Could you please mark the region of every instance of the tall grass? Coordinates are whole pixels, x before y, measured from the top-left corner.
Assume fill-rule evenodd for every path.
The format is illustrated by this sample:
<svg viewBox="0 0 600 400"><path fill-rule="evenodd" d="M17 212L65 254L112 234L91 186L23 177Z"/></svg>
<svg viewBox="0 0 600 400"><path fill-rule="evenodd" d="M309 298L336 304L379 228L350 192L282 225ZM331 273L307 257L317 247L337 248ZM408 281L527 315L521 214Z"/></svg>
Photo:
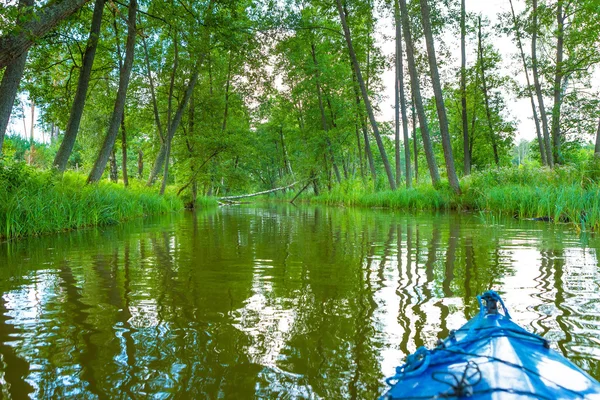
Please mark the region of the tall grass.
<svg viewBox="0 0 600 400"><path fill-rule="evenodd" d="M516 167L492 169L475 173L461 180L462 195L457 196L447 186L436 190L430 185L422 184L412 189L400 189L396 191L384 191L374 193L356 182L345 183L335 188L330 192L312 198L311 201L324 204L333 204L350 206L381 207L396 209L423 210L437 210L464 209L484 211L521 218L547 218L555 222L563 222L571 224L577 229L600 231L600 186L595 176L584 168L565 166L553 169Z"/></svg>
<svg viewBox="0 0 600 400"><path fill-rule="evenodd" d="M50 171L42 171L20 164L0 164L0 237L10 238L54 232L82 227L114 224L125 219L174 211L182 208L182 202L173 193L160 196L141 182L132 180L128 189L120 185L104 181L93 185L85 185L85 176L72 172L67 172L61 176Z"/></svg>

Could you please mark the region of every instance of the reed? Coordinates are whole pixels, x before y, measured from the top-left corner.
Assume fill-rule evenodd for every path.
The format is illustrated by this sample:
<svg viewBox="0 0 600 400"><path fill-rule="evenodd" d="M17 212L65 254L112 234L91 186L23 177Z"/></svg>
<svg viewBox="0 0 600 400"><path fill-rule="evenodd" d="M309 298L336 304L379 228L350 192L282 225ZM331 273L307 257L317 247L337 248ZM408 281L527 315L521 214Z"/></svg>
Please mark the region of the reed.
<svg viewBox="0 0 600 400"><path fill-rule="evenodd" d="M556 223L568 223L578 230L600 230L600 185L595 175L585 168L564 166L553 169L512 167L493 169L475 173L461 180L462 195L457 196L446 186L436 190L430 185L421 184L412 189L400 189L396 191L373 192L356 182L344 183L327 193L314 197L309 201L321 204L415 210L468 210L488 212L495 216L505 215L520 218L544 218Z"/></svg>
<svg viewBox="0 0 600 400"><path fill-rule="evenodd" d="M55 174L51 171L42 171L20 164L0 164L0 237L11 238L55 232L90 226L110 225L131 218L174 211L182 208L182 202L172 192L160 197L153 189L145 187L142 181L131 180L129 189L121 185L104 181L93 185L85 185L85 176L72 172L67 172L62 175Z"/></svg>

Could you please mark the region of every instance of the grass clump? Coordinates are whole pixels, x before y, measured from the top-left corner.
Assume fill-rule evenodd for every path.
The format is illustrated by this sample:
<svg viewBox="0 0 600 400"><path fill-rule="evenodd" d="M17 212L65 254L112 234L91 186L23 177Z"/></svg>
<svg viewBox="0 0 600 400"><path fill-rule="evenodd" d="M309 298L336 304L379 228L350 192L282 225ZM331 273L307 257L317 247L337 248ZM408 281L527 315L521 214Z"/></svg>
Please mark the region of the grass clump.
<svg viewBox="0 0 600 400"><path fill-rule="evenodd" d="M474 173L461 180L462 195L455 195L448 186L444 186L436 190L429 184L420 184L412 189L401 188L395 191L386 191L374 192L366 188L359 182L344 183L334 188L330 192L314 197L311 201L325 204L336 205L374 207L384 207L393 209L424 210L446 210L463 209L490 212L496 215L504 215L519 218L535 218L572 224L577 229L599 231L600 227L600 174L596 164L590 163L587 168L579 168L571 166L562 166L554 168L515 167L497 168Z"/></svg>
<svg viewBox="0 0 600 400"><path fill-rule="evenodd" d="M171 193L161 196L155 193L141 182L131 180L130 187L125 188L121 185L104 181L93 185L87 185L85 176L72 172L65 172L62 176L51 171L41 171L20 163L5 163L0 163L0 237L9 238L63 231L86 226L96 226L114 224L126 219L178 210L183 207L181 200Z"/></svg>

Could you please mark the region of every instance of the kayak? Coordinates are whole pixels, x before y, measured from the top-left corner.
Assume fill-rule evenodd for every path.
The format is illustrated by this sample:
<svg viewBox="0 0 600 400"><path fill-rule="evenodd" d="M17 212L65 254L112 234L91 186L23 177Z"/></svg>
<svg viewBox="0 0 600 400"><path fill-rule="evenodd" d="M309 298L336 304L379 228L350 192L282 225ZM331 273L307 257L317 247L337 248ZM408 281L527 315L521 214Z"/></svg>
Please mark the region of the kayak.
<svg viewBox="0 0 600 400"><path fill-rule="evenodd" d="M512 321L501 297L495 291L489 291L478 297L481 312L457 330L451 332L448 338L441 340L434 349L421 348L407 357L404 364L396 368L396 374L386 380L390 388L381 398L382 400L401 399L461 398L482 399L600 399L600 383L557 352L551 349L547 340L524 329Z"/></svg>

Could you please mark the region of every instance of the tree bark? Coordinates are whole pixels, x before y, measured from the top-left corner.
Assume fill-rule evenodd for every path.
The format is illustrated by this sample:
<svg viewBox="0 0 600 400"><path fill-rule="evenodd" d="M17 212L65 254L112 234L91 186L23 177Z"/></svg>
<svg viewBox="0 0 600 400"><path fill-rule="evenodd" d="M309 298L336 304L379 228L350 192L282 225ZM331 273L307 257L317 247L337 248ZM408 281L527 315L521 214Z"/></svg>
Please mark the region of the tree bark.
<svg viewBox="0 0 600 400"><path fill-rule="evenodd" d="M419 75L416 66L414 54L414 48L410 29L410 25L406 0L399 1L401 15L402 25L406 47L406 52L411 84L411 90L419 121L423 143L423 147L425 152L428 166L433 186L437 188L440 186L440 177L430 138L428 124L422 100L419 84ZM415 167L415 174L418 172ZM417 155L415 151L415 160Z"/></svg>
<svg viewBox="0 0 600 400"><path fill-rule="evenodd" d="M143 160L143 152L140 148L140 150L138 150L138 178L142 180L143 174L144 165Z"/></svg>
<svg viewBox="0 0 600 400"><path fill-rule="evenodd" d="M100 33L103 12L104 8L105 0L96 0L89 34L80 72L75 96L72 104L69 118L64 136L54 160L54 166L58 171L63 172L66 168L70 156L75 143L86 100L87 91L89 86L90 78L96 51Z"/></svg>
<svg viewBox="0 0 600 400"><path fill-rule="evenodd" d="M337 165L332 148L331 142L329 136L329 131L325 113L324 106L322 98L322 91L319 80L319 72L318 63L316 57L316 53L314 43L311 43L311 53L315 70L315 79L318 98L319 107L321 116L321 122L322 128L325 133L326 144L336 178L337 182L340 183L341 182L341 178L338 166Z"/></svg>
<svg viewBox="0 0 600 400"><path fill-rule="evenodd" d="M464 175L469 175L471 171L471 155L469 149L469 141L468 122L467 107L466 84L466 47L465 43L466 39L466 21L465 0L461 0L461 15L460 19L461 33L461 67L460 74L461 80L460 84L461 90L461 112L463 136L463 156L464 162L463 169Z"/></svg>
<svg viewBox="0 0 600 400"><path fill-rule="evenodd" d="M30 19L22 25L10 30L0 38L0 69L9 65L22 55L34 44L36 40L42 37L57 25L61 21L71 15L84 5L88 0L64 0L60 1L51 2L36 13L36 17ZM28 1L24 4L33 6L33 2Z"/></svg>
<svg viewBox="0 0 600 400"><path fill-rule="evenodd" d="M563 0L557 0L557 7L556 17L557 21L557 34L556 57L555 74L554 79L553 92L554 102L552 112L551 128L553 143L553 158L555 164L563 164L563 158L561 148L560 120L562 100L562 86L564 73L563 68L564 25Z"/></svg>
<svg viewBox="0 0 600 400"><path fill-rule="evenodd" d="M101 178L114 145L124 111L127 90L133 65L136 31L136 22L137 0L130 0L128 15L128 29L125 58L123 66L120 71L119 86L112 115L104 142L86 182L91 183L97 182Z"/></svg>
<svg viewBox="0 0 600 400"><path fill-rule="evenodd" d="M499 161L498 148L495 134L493 130L493 126L491 118L491 113L489 103L488 89L486 84L484 62L482 41L481 22L481 15L478 20L478 48L480 64L480 68L482 84L486 114L489 132L489 135L493 150L495 164L499 167Z"/></svg>
<svg viewBox="0 0 600 400"><path fill-rule="evenodd" d="M122 168L123 182L125 187L128 187L129 181L128 183L127 160L127 139L125 121L125 114L123 113L121 120L121 131L122 135L121 139L122 155Z"/></svg>
<svg viewBox="0 0 600 400"><path fill-rule="evenodd" d="M527 65L522 44L520 31L514 9L512 0L509 0L515 32L525 75L526 76L527 90L531 104L538 142L539 149L543 166L548 164L541 131L535 103L531 84L527 68Z"/></svg>
<svg viewBox="0 0 600 400"><path fill-rule="evenodd" d="M413 143L414 168L415 179L415 183L418 183L418 162L417 143L418 137L417 139L416 125L417 127L416 120L416 116L414 98L412 100L412 105L411 109L412 113Z"/></svg>
<svg viewBox="0 0 600 400"><path fill-rule="evenodd" d="M3 142L12 111L14 100L16 96L23 73L27 57L27 51L24 51L9 64L4 72L0 86L0 157L2 153ZM32 0L19 0L19 10L20 17L24 7L33 7L34 1Z"/></svg>
<svg viewBox="0 0 600 400"><path fill-rule="evenodd" d="M341 0L336 0L338 10L349 52L353 67L362 93L363 99L372 127L373 131L382 159L387 176L390 188L395 191L396 186L393 174L379 131L365 85L354 49L352 44L349 27L348 26L342 5Z"/></svg>
<svg viewBox="0 0 600 400"><path fill-rule="evenodd" d="M550 167L554 167L554 161L552 153L552 148L550 140L549 127L546 114L541 86L539 79L537 56L537 0L532 0L532 72L534 80L534 84L539 106L542 124L542 128L547 162Z"/></svg>
<svg viewBox="0 0 600 400"><path fill-rule="evenodd" d="M195 69L195 71L191 78L183 98L170 125L165 142L165 147L164 170L163 179L160 191L160 195L164 194L168 177L169 166L169 162L172 140L182 118L183 112L188 103L198 79L200 66L204 57L203 54L202 59Z"/></svg>
<svg viewBox="0 0 600 400"><path fill-rule="evenodd" d="M599 118L597 131L596 135L595 146L594 154L596 158L599 158L600 156L600 120Z"/></svg>
<svg viewBox="0 0 600 400"><path fill-rule="evenodd" d="M400 101L400 111L401 113L404 145L406 188L412 188L412 180L410 156L410 147L408 131L408 125L406 105L406 100L404 88L404 75L401 25L399 5L397 0L395 0L395 13L396 35L396 90L396 115L398 119L398 96ZM397 162L397 183L400 173L400 153L399 144L397 144L396 154ZM398 122L396 122L396 131L397 141L399 141L399 131Z"/></svg>
<svg viewBox="0 0 600 400"><path fill-rule="evenodd" d="M154 81L152 75L149 59L149 54L146 41L144 36L142 36L142 40L144 51L145 57L146 73L149 81L151 97L152 101L155 121L159 135L159 138L162 144L164 141L164 136L157 103L155 89Z"/></svg>
<svg viewBox="0 0 600 400"><path fill-rule="evenodd" d="M434 44L430 21L430 12L427 0L420 0L422 21L425 37L431 76L440 128L441 137L449 184L456 194L460 194L460 186L455 168L448 122L441 85L438 69Z"/></svg>
<svg viewBox="0 0 600 400"><path fill-rule="evenodd" d="M365 143L365 154L368 162L372 180L375 183L377 179L376 169L375 168L374 161L371 149L368 135L368 131L362 111L359 90L356 84L356 75L353 69L353 87L355 95L357 108L357 117L360 122L361 128L363 135L363 139Z"/></svg>

